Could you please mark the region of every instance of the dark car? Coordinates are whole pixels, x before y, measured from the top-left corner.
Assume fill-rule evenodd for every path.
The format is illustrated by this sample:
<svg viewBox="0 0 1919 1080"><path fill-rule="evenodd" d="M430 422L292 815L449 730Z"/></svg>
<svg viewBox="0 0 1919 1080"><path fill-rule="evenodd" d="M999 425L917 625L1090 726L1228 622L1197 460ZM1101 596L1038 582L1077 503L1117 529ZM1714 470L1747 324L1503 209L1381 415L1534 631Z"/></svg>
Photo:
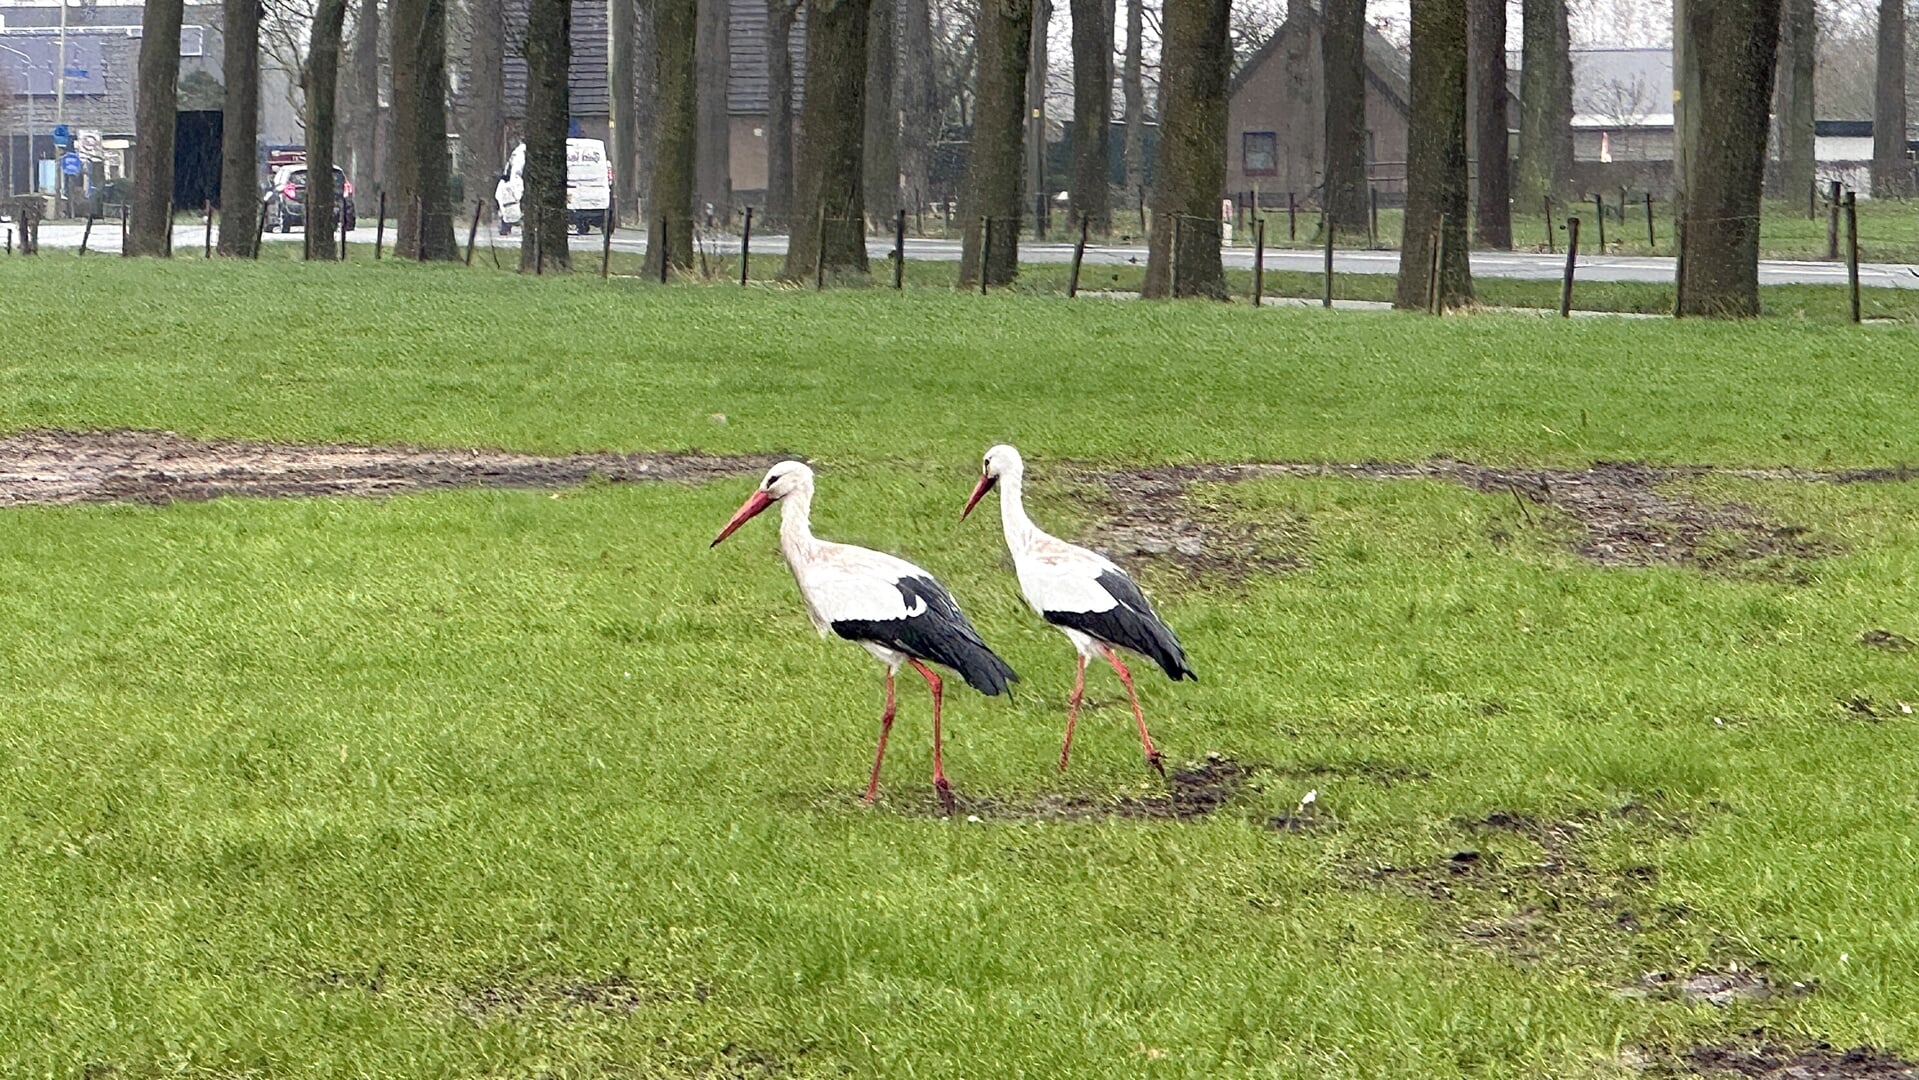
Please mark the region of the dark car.
<svg viewBox="0 0 1919 1080"><path fill-rule="evenodd" d="M276 171L273 185L267 195L266 228L289 233L294 226L306 227L306 209L307 168L303 165L285 165ZM356 214L353 199L353 186L346 178L343 170L336 166L333 170L337 207L333 216L336 224L344 218L345 229L350 230L356 228Z"/></svg>

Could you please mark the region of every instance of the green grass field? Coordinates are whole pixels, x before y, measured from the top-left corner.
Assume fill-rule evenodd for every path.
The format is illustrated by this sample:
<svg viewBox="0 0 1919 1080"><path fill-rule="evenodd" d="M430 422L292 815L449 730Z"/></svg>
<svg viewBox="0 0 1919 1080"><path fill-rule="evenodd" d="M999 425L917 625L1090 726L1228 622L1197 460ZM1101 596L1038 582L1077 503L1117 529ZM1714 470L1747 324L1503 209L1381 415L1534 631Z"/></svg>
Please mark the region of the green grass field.
<svg viewBox="0 0 1919 1080"><path fill-rule="evenodd" d="M949 694L947 768L965 805L954 820L932 814L926 695L906 681L879 807L859 806L880 707L879 669L856 647L814 636L765 520L706 548L755 479L356 498L10 507L0 529L0 1075L41 1077L1031 1076L1520 1077L1690 1075L1696 1048L1868 1046L1919 1057L1919 783L1914 782L1919 622L1919 486L1815 481L1785 471L1897 467L1918 458L1910 417L1919 354L1905 325L1411 316L890 290L676 289L381 263L337 266L0 260L13 313L0 366L0 429L168 429L192 436L512 448L806 454L820 472L819 533L897 552L938 572L1024 679L1015 701ZM1204 680L1140 679L1149 721L1174 764L1220 755L1253 771L1217 811L1180 821L1126 817L1160 795L1111 674L1094 676L1070 774L1053 769L1072 666L1069 646L1022 607L994 522L955 520L989 442L1024 448L1034 515L1065 536L1094 537L1168 506L1202 527L1202 559L1131 558ZM1338 474L1199 482L1149 507L1116 494L1136 469L1191 462L1420 462L1439 457L1543 471L1558 490ZM1663 478L1635 505L1694 507L1701 523L1627 525L1643 565L1603 565L1581 554L1576 477L1607 460L1731 468Z"/></svg>

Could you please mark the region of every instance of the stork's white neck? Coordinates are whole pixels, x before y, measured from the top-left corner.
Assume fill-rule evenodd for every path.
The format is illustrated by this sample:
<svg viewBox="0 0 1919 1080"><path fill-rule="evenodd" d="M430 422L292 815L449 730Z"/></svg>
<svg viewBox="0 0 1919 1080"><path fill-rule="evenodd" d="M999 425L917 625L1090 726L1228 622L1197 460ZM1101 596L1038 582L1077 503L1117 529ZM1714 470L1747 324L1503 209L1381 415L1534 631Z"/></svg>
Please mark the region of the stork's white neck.
<svg viewBox="0 0 1919 1080"><path fill-rule="evenodd" d="M814 487L807 482L780 500L781 517L780 536L782 552L790 566L797 566L811 550L817 542L810 529L810 510Z"/></svg>
<svg viewBox="0 0 1919 1080"><path fill-rule="evenodd" d="M999 479L1002 528L1009 550L1017 555L1031 550L1046 534L1035 525L1026 512L1023 503L1023 468L1015 468L1003 472Z"/></svg>

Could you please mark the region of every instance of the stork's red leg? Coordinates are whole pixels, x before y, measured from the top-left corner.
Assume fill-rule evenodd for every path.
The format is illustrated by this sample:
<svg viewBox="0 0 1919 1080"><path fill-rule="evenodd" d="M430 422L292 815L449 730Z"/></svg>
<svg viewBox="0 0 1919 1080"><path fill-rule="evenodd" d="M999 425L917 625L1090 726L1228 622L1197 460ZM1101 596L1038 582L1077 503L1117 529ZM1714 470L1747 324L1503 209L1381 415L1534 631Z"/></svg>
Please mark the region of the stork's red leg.
<svg viewBox="0 0 1919 1080"><path fill-rule="evenodd" d="M934 784L944 813L949 815L955 812L956 804L950 785L943 772L941 725L942 715L942 683L939 676L916 659L908 660L928 683L932 699L932 717Z"/></svg>
<svg viewBox="0 0 1919 1080"><path fill-rule="evenodd" d="M1144 720L1130 673L1113 649L1105 648L1105 655L1116 672L1127 690L1133 713L1135 717L1147 762L1154 767L1164 779L1166 775L1160 752L1155 748Z"/></svg>
<svg viewBox="0 0 1919 1080"><path fill-rule="evenodd" d="M885 678L885 703L882 718L882 726L870 781L863 801L867 804L872 804L876 798L883 758L896 710L895 685L894 669L888 667Z"/></svg>
<svg viewBox="0 0 1919 1080"><path fill-rule="evenodd" d="M1075 684L1069 702L1069 708L1063 745L1058 764L1059 770L1063 772L1067 769L1073 735L1079 709L1083 698L1085 675L1087 660L1084 654L1077 654L1076 659L1076 675Z"/></svg>

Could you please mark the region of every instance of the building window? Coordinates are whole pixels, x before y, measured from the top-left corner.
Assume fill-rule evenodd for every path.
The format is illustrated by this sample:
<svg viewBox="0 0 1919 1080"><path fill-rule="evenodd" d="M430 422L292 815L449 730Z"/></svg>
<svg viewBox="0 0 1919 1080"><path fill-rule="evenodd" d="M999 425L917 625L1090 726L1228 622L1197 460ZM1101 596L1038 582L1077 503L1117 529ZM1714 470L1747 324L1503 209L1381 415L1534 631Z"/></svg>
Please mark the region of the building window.
<svg viewBox="0 0 1919 1080"><path fill-rule="evenodd" d="M1243 132L1242 137L1242 152L1243 172L1250 176L1275 175L1277 171L1277 147L1276 132Z"/></svg>

